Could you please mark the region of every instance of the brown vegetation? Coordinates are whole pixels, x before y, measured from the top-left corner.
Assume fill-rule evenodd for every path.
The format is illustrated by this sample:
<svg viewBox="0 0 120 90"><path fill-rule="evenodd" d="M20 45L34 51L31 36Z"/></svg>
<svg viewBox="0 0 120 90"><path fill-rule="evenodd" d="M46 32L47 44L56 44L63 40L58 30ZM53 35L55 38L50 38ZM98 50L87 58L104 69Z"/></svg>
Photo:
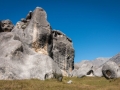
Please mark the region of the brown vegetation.
<svg viewBox="0 0 120 90"><path fill-rule="evenodd" d="M43 81L35 79L27 80L15 80L9 81L11 80L7 81L9 80L1 80L0 83L0 90L120 90L120 79L112 80L113 81L106 80L103 76L102 78L96 77L88 77L78 78L74 78L64 77L62 82L60 82L54 79L47 80ZM70 84L68 84L66 83L70 80L74 81Z"/></svg>

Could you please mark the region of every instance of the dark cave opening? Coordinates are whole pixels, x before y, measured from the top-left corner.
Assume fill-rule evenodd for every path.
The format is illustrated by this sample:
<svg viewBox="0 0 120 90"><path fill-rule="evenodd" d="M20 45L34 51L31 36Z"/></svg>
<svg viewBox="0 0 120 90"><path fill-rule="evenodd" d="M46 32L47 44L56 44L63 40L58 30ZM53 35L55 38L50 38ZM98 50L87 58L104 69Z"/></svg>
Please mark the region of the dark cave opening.
<svg viewBox="0 0 120 90"><path fill-rule="evenodd" d="M110 70L106 70L106 75L111 76L111 71Z"/></svg>
<svg viewBox="0 0 120 90"><path fill-rule="evenodd" d="M93 70L89 70L91 71L87 72L87 75L89 75L94 73Z"/></svg>

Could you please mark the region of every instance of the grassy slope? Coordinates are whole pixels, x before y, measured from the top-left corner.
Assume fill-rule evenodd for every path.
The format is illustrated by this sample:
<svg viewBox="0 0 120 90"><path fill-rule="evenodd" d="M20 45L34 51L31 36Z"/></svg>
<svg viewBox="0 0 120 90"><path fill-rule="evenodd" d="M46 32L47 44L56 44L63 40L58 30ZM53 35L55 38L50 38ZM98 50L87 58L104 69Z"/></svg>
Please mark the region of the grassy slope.
<svg viewBox="0 0 120 90"><path fill-rule="evenodd" d="M4 80L0 81L0 90L120 90L120 79L116 79L115 81L111 81L111 82L102 77L102 78L95 77L91 77L77 78L72 78L64 77L62 82L58 82L58 81L54 79L43 81L35 79L29 80L20 80L6 81ZM70 80L74 81L73 82L72 84L67 84L66 82Z"/></svg>

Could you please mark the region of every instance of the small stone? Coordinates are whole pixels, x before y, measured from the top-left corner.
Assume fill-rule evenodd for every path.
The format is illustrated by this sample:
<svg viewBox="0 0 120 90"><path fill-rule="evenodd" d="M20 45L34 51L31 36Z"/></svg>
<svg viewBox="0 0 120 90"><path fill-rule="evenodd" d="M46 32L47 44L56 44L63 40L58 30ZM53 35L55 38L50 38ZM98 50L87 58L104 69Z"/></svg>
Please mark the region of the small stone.
<svg viewBox="0 0 120 90"><path fill-rule="evenodd" d="M72 80L70 80L66 83L71 84L72 82Z"/></svg>

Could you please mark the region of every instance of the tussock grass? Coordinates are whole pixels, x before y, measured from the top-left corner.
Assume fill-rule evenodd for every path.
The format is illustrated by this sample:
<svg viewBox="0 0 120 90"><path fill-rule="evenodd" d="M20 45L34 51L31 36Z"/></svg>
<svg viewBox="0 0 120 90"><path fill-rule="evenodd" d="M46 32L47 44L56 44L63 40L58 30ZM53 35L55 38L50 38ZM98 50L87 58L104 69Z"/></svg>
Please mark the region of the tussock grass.
<svg viewBox="0 0 120 90"><path fill-rule="evenodd" d="M64 77L62 82L57 81L56 79L52 79L43 81L35 79L27 80L1 80L0 83L0 90L120 90L120 78L115 80L110 81L105 79L104 77L98 78L100 77L91 77L75 78L77 77L72 78L68 77ZM70 84L68 84L66 83L70 80L74 81Z"/></svg>

